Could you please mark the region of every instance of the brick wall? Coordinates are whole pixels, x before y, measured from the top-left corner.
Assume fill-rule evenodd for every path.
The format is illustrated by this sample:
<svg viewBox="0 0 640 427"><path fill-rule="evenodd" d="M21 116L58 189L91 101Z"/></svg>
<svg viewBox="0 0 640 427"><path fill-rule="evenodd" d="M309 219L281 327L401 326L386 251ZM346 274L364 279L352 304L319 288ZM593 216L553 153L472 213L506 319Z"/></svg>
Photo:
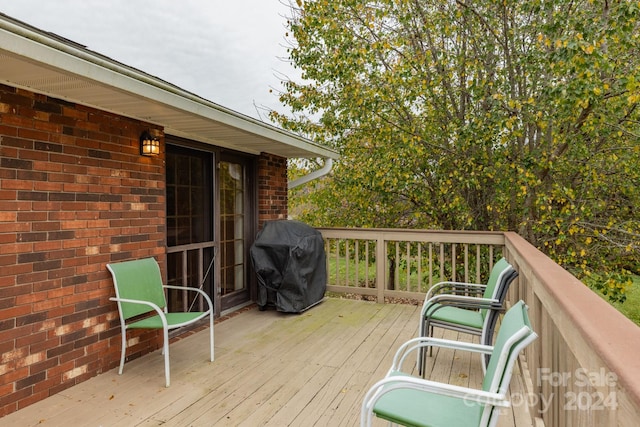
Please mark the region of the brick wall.
<svg viewBox="0 0 640 427"><path fill-rule="evenodd" d="M270 154L262 153L258 161L258 227L261 229L265 221L274 220L287 219L288 215L288 202L287 159Z"/></svg>
<svg viewBox="0 0 640 427"><path fill-rule="evenodd" d="M0 417L116 366L119 360L120 332L116 306L107 299L114 294L111 279L105 267L108 262L154 255L164 266L165 254L165 223L164 156L148 158L139 155L139 135L150 126L144 123L85 107L0 85ZM156 332L133 334L129 355L135 357L158 348L160 341Z"/></svg>

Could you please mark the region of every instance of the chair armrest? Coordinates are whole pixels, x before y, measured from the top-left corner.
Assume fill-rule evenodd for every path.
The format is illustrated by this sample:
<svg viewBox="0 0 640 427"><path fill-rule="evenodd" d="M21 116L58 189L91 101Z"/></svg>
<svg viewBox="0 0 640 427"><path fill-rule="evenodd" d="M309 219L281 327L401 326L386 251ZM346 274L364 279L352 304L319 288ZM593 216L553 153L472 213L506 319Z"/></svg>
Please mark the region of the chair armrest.
<svg viewBox="0 0 640 427"><path fill-rule="evenodd" d="M476 293L482 293L486 287L486 284L480 284L463 282L451 281L443 281L435 284L428 290L425 299L426 302L435 295L443 293L453 294L462 294L471 292Z"/></svg>
<svg viewBox="0 0 640 427"><path fill-rule="evenodd" d="M163 285L163 289L167 289L184 290L194 292L196 292L202 295L206 301L210 309L206 311L209 312L209 310L213 316L213 304L209 296L202 290L198 288L192 287L183 286L169 285Z"/></svg>
<svg viewBox="0 0 640 427"><path fill-rule="evenodd" d="M493 346L461 341L456 341L430 337L416 337L405 342L399 347L395 354L389 373L394 372L401 372L403 363L411 353L422 348L434 347L438 347L483 354L491 354L494 348Z"/></svg>
<svg viewBox="0 0 640 427"><path fill-rule="evenodd" d="M470 401L504 407L512 406L506 398L506 394L488 392L483 390L476 389L428 380L407 375L395 375L386 377L375 384L372 389L387 385L391 385L391 387L384 387L389 389L406 388L441 394L452 397L464 399Z"/></svg>
<svg viewBox="0 0 640 427"><path fill-rule="evenodd" d="M493 299L467 296L461 295L442 294L435 296L428 301L425 301L421 310L421 316L422 318L430 316L438 310L446 306L454 306L459 308L476 309L501 309L502 305L499 300Z"/></svg>
<svg viewBox="0 0 640 427"><path fill-rule="evenodd" d="M128 299L115 297L110 297L109 299L110 301L130 303L135 304L144 305L149 307L153 310L157 312L160 317L162 322L165 329L167 328L167 323L165 313L157 304L148 301ZM121 319L123 326L126 319Z"/></svg>
<svg viewBox="0 0 640 427"><path fill-rule="evenodd" d="M427 380L405 375L387 376L373 385L366 394L361 409L361 425L371 425L366 422L371 420L373 408L378 400L385 394L394 390L401 389L411 389L463 399L466 402L475 402L479 404L492 405L502 407L510 407L510 403L506 398L506 394L492 393L480 390Z"/></svg>

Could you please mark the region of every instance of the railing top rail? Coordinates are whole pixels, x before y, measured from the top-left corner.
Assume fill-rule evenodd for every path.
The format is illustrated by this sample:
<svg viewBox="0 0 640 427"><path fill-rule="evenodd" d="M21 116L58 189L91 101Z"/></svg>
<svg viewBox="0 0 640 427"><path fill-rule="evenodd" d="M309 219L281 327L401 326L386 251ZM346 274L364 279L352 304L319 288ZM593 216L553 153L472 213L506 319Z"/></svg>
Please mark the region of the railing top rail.
<svg viewBox="0 0 640 427"><path fill-rule="evenodd" d="M571 274L515 233L506 233L507 250L521 262L520 269L525 268L543 288L536 291L550 316L560 324L565 324L564 339L569 342L577 340L577 334L588 344L590 349L606 364L607 369L617 374L618 379L635 401L636 406L640 407L640 334L640 328ZM588 359L589 355L576 354L578 358Z"/></svg>
<svg viewBox="0 0 640 427"><path fill-rule="evenodd" d="M368 228L364 229L348 228L318 228L324 237L333 238L341 238L364 239L372 240L381 239L389 241L414 241L425 242L483 244L490 244L503 245L505 241L503 232L463 231L423 230L394 229L390 228Z"/></svg>

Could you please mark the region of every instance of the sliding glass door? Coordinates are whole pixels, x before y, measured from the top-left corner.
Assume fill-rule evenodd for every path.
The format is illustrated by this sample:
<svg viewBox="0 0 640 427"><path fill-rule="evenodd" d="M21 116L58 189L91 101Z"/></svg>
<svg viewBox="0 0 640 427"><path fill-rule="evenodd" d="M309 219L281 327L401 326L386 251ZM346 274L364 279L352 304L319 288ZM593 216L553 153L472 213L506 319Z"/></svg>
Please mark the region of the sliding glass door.
<svg viewBox="0 0 640 427"><path fill-rule="evenodd" d="M248 243L253 238L248 234L251 229L249 220L251 216L248 207L250 203L247 188L247 165L241 158L235 158L223 157L219 164L220 206L219 230L220 236L220 290L223 309L232 307L249 299L248 274L249 263L248 256Z"/></svg>
<svg viewBox="0 0 640 427"><path fill-rule="evenodd" d="M189 145L168 144L166 157L167 237L168 282L173 285L201 287L213 298L217 314L249 301L251 297L249 250L255 236L255 207L252 175L254 171L252 158L217 151L212 147L197 148ZM170 308L174 310L193 310L197 307L201 307L202 301L194 300L184 291L170 291L169 296Z"/></svg>

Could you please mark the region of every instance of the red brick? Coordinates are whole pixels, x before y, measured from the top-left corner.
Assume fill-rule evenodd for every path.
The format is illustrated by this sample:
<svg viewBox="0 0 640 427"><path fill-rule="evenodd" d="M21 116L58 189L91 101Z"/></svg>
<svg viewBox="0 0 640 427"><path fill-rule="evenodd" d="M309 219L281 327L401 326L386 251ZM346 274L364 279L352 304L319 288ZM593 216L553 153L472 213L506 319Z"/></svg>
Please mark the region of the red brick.
<svg viewBox="0 0 640 427"><path fill-rule="evenodd" d="M30 347L30 354L34 354L42 350L34 350L32 344L38 344L46 339L46 332L39 332L37 333L32 333L28 336L22 337L16 340L16 347L20 348L25 347Z"/></svg>
<svg viewBox="0 0 640 427"><path fill-rule="evenodd" d="M47 221L47 212L34 212L30 211L24 212L20 212L12 212L13 216L17 218L13 219L22 222ZM0 213L0 221L2 217L2 213Z"/></svg>
<svg viewBox="0 0 640 427"><path fill-rule="evenodd" d="M53 251L61 248L63 246L62 245L61 241L46 241L44 242L36 242L33 246L33 250L38 252L45 251Z"/></svg>
<svg viewBox="0 0 640 427"><path fill-rule="evenodd" d="M62 192L64 186L60 183L51 182L47 181L41 181L43 182L38 182L34 183L34 190L39 191L58 192Z"/></svg>
<svg viewBox="0 0 640 427"><path fill-rule="evenodd" d="M0 390L0 415L14 411L117 365L119 357L119 328L111 327L118 318L116 305L107 299L113 294L113 285L104 264L112 260L155 255L163 262L165 249L164 155L154 159L142 158L138 152L138 136L149 124L23 91L0 86L2 94L0 134L4 139L0 151L4 167L0 170L0 242L2 246L0 288L0 316L11 328L0 331L0 348L2 354L15 354L14 366L24 366L2 376ZM136 358L158 348L160 339L158 332L138 334L142 339L133 352ZM84 371L65 382L62 377L77 367L84 367ZM124 235L130 238L121 244L112 244L110 239ZM39 353L47 353L44 359L39 358Z"/></svg>
<svg viewBox="0 0 640 427"><path fill-rule="evenodd" d="M0 200L15 200L16 198L17 192L12 190L0 190ZM8 202L3 202L3 208L5 209L9 209L10 207Z"/></svg>
<svg viewBox="0 0 640 427"><path fill-rule="evenodd" d="M38 162L47 161L49 156L47 152L38 151L30 150L22 150L20 154L21 159L29 160L33 160L33 170L37 170L35 167L35 163Z"/></svg>
<svg viewBox="0 0 640 427"><path fill-rule="evenodd" d="M32 268L30 264L25 264L21 265L17 263L16 265L4 266L2 270L2 275L7 276L18 275L31 272ZM16 250L14 251L7 251L7 252L16 254L27 253L31 253L31 250L27 250L21 251ZM9 249L9 246L17 248L20 247L21 249L25 245L7 245L2 248L5 249ZM33 246L29 245L27 247L31 248Z"/></svg>
<svg viewBox="0 0 640 427"><path fill-rule="evenodd" d="M0 225L0 233L15 233L21 233L30 231L30 224L22 222L2 222ZM17 236L16 238L13 240L17 240Z"/></svg>
<svg viewBox="0 0 640 427"><path fill-rule="evenodd" d="M2 183L2 188L8 190L8 189L15 190L32 190L34 185L33 182L29 181L15 180L3 180Z"/></svg>
<svg viewBox="0 0 640 427"><path fill-rule="evenodd" d="M34 393L27 397L18 401L18 409L21 409L48 397L49 395L48 390L43 390L37 393ZM33 391L35 391L35 387L39 384L45 383L43 382L39 383L33 385Z"/></svg>
<svg viewBox="0 0 640 427"><path fill-rule="evenodd" d="M71 360L60 364L60 365L53 367L47 371L47 376L50 377L56 377L61 378L63 373L72 370L74 367L74 362Z"/></svg>
<svg viewBox="0 0 640 427"><path fill-rule="evenodd" d="M31 292L26 294L20 295L16 297L16 305L31 304L35 302L46 300L46 299L51 297L49 297L48 292L44 291L38 292Z"/></svg>
<svg viewBox="0 0 640 427"><path fill-rule="evenodd" d="M59 210L61 205L60 202L33 202L32 209L35 211L55 211Z"/></svg>
<svg viewBox="0 0 640 427"><path fill-rule="evenodd" d="M26 326L18 327L8 330L0 331L0 342L12 341L23 336L28 335L32 332L32 326L27 324Z"/></svg>
<svg viewBox="0 0 640 427"><path fill-rule="evenodd" d="M18 128L28 128L33 126L33 119L12 115L4 115L2 119L4 124L10 126L14 126Z"/></svg>
<svg viewBox="0 0 640 427"><path fill-rule="evenodd" d="M57 124L48 122L48 115L46 115L46 121L36 121L34 124L34 128L36 129L45 131L51 134L56 134L62 132L62 126ZM45 120L45 116L39 114L38 116L41 120Z"/></svg>

